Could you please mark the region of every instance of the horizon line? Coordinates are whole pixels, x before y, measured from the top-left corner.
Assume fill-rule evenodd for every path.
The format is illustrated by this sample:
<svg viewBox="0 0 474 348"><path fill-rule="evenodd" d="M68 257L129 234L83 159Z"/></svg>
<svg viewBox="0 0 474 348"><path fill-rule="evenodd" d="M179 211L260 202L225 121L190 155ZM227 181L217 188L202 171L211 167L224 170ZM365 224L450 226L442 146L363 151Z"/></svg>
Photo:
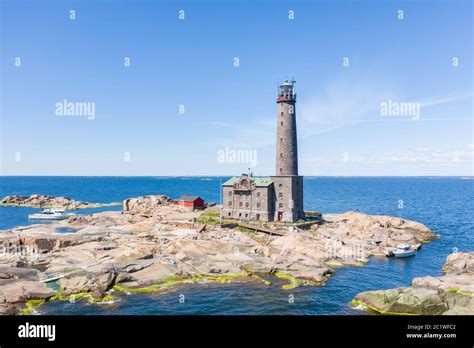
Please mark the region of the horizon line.
<svg viewBox="0 0 474 348"><path fill-rule="evenodd" d="M155 177L160 178L171 178L190 177L203 178L212 177L216 178L229 177L237 177L240 175L28 175L6 175L0 174L0 177L105 177L110 177L147 178L151 178ZM464 177L474 178L474 174L469 174L467 175L301 175L302 177L311 178L315 178L319 177L324 178L391 178L428 178L432 177L445 178L466 178ZM273 177L276 175L254 175L254 177Z"/></svg>

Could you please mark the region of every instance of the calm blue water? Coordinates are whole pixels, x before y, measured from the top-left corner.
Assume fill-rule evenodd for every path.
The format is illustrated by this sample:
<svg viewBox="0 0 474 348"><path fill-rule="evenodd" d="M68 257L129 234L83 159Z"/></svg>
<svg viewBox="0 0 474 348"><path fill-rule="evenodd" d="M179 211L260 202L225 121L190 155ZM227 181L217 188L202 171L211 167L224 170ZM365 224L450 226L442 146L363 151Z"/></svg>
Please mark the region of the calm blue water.
<svg viewBox="0 0 474 348"><path fill-rule="evenodd" d="M474 181L454 178L305 178L305 209L316 210L326 213L340 213L351 210L372 214L381 214L404 217L423 223L442 237L424 246L415 257L406 259L372 259L366 267L338 269L336 275L323 287L303 287L288 291L281 290L277 279L275 286L270 287L258 284L212 284L187 286L161 295L123 295L120 302L108 305L54 302L41 307L41 312L49 314L285 314L361 314L349 306L348 302L360 291L409 286L413 277L429 275L441 275L441 268L447 255L456 248L462 251L474 250ZM208 201L219 202L219 185L228 178L179 177L175 178L147 177L0 177L0 196L11 195L28 195L36 193L70 197L77 200L105 203L148 194L165 194L175 199L186 193L200 195ZM0 229L28 224L27 215L38 209L0 207ZM120 209L120 207L107 207L102 209L82 210L82 214L103 210ZM288 294L294 295L294 303L288 303ZM179 297L183 293L186 302L180 304ZM399 200L403 200L403 209L398 208Z"/></svg>

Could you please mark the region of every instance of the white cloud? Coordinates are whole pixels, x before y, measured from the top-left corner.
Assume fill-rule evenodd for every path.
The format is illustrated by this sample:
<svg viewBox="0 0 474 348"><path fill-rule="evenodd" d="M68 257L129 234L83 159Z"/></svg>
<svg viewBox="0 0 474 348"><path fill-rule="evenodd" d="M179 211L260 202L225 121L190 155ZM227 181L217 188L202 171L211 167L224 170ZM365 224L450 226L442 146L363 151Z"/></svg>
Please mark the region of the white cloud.
<svg viewBox="0 0 474 348"><path fill-rule="evenodd" d="M429 107L441 104L449 103L455 101L461 100L468 99L472 98L474 96L474 92L469 94L454 96L433 98L423 101L420 102L422 108L425 107Z"/></svg>
<svg viewBox="0 0 474 348"><path fill-rule="evenodd" d="M306 137L311 135L329 131L355 124L379 115L380 103L385 100L392 98L396 98L396 94L388 88L386 84L378 82L384 80L379 78L372 78L367 75L359 78L342 76L330 83L323 93L308 99L301 105L299 109L301 137Z"/></svg>
<svg viewBox="0 0 474 348"><path fill-rule="evenodd" d="M473 98L474 94L470 93L454 96L430 98L424 100L418 97L409 99L403 97L386 83L387 79L381 76L373 77L368 73L363 76L353 77L341 76L329 84L323 93L318 94L305 100L298 109L300 138L304 138L316 134L324 133L365 122L411 121L413 118L380 118L380 104L390 99L399 102L419 102L421 108L427 108L447 103ZM463 120L467 115L460 115ZM447 121L454 118L446 118Z"/></svg>
<svg viewBox="0 0 474 348"><path fill-rule="evenodd" d="M455 148L447 150L434 150L424 147L410 148L403 151L396 151L390 154L385 155L373 154L366 154L348 153L345 157L342 153L340 156L332 157L325 157L317 156L309 158L301 158L300 161L306 163L341 163L378 164L394 164L402 162L411 163L415 162L436 163L453 164L456 162L471 163L474 159L474 150L472 144L469 144L461 148Z"/></svg>

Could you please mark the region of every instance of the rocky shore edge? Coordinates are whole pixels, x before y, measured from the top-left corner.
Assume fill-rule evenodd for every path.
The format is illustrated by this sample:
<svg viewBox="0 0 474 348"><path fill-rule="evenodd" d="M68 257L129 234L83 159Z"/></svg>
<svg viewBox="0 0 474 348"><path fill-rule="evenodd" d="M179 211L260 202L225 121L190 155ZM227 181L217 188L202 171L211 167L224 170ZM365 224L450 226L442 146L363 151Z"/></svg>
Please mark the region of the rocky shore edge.
<svg viewBox="0 0 474 348"><path fill-rule="evenodd" d="M308 224L297 232L285 232L286 225L268 224L265 229L273 229L280 234L265 233L219 220L219 207L208 208L203 211L194 211L175 205L164 195L152 195L124 200L122 211L110 211L87 215L78 215L54 224L37 224L0 231L0 246L4 251L0 260L0 314L32 314L44 302L56 300L85 300L96 303L109 303L118 299L117 294L152 293L156 294L192 284L209 283L251 282L272 287L275 277L283 280L283 290L290 290L299 286L321 286L333 275L338 267L364 266L372 255L384 257L384 249L401 243L420 245L437 237L423 224L396 217L372 216L356 212L325 216L317 223Z"/></svg>
<svg viewBox="0 0 474 348"><path fill-rule="evenodd" d="M474 315L474 252L457 252L447 256L443 269L444 275L437 277L428 276L414 278L411 287L398 288L363 292L358 294L351 303L355 305L378 314L411 315Z"/></svg>

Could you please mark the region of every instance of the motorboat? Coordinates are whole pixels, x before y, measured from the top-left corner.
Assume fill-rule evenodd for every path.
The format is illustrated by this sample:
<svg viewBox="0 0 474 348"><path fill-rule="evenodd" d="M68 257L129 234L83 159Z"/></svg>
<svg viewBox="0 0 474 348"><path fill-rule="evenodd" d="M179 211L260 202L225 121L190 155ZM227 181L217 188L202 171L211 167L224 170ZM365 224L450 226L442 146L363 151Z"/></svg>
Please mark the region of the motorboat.
<svg viewBox="0 0 474 348"><path fill-rule="evenodd" d="M294 233L299 232L299 229L295 226L288 226L287 231L290 233Z"/></svg>
<svg viewBox="0 0 474 348"><path fill-rule="evenodd" d="M37 213L28 215L29 220L63 220L69 218L69 217L74 214L67 214L63 208L49 208L47 209L42 209L40 213Z"/></svg>
<svg viewBox="0 0 474 348"><path fill-rule="evenodd" d="M410 245L404 244L400 244L399 246L398 244L396 249L392 251L394 257L399 257L399 258L403 257L407 257L412 256L416 254L416 249L412 248L412 246Z"/></svg>

